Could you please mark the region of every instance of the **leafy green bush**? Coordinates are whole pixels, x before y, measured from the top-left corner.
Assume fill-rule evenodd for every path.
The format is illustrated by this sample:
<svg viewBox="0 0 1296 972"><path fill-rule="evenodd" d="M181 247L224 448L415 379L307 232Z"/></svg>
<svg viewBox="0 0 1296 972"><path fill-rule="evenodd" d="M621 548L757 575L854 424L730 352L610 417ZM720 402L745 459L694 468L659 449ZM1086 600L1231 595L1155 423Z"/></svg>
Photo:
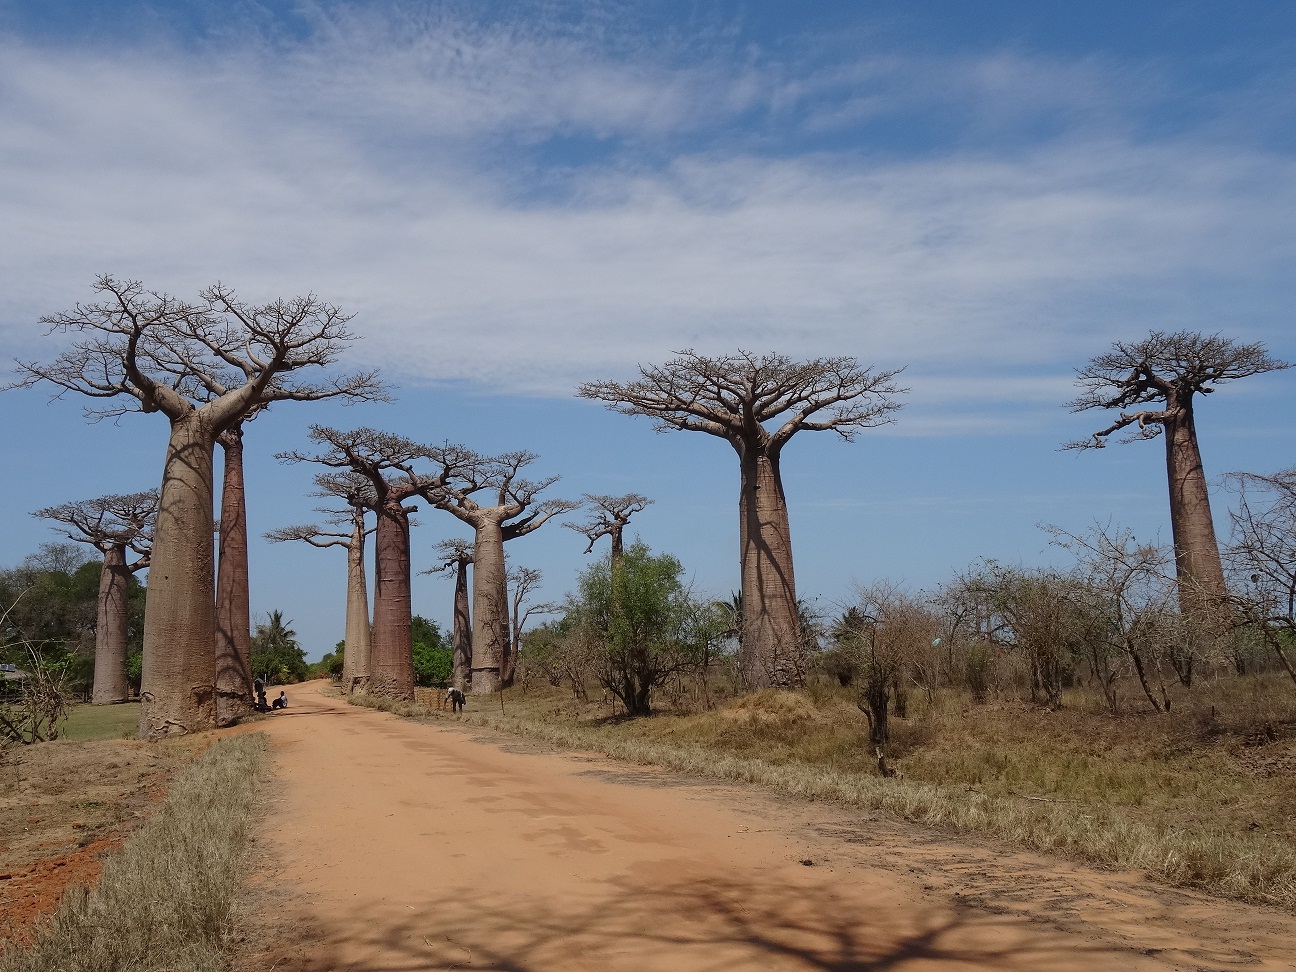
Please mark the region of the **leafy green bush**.
<svg viewBox="0 0 1296 972"><path fill-rule="evenodd" d="M580 574L578 593L568 601L567 612L575 627L574 636L583 640L588 648L592 672L600 684L622 701L629 715L651 715L651 691L676 674L697 667L706 656L707 645L723 636L725 624L712 605L695 601L681 580L683 566L670 554L653 555L648 545L638 542L626 550L615 568L610 554Z"/></svg>
<svg viewBox="0 0 1296 972"><path fill-rule="evenodd" d="M411 621L414 677L417 685L428 687L445 685L451 677L453 665L453 649L435 622L415 615Z"/></svg>

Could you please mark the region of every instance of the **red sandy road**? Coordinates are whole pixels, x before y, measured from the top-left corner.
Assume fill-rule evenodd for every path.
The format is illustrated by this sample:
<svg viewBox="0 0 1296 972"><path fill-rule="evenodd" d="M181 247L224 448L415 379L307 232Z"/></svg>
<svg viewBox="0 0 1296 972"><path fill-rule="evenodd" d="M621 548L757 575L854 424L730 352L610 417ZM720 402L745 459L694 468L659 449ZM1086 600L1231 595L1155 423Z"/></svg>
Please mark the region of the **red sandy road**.
<svg viewBox="0 0 1296 972"><path fill-rule="evenodd" d="M919 828L870 823L856 830L847 811L792 803L747 789L698 785L599 758L509 751L454 728L421 725L322 696L314 685L298 688L288 712L260 724L273 738L278 797L266 824L266 849L277 865L273 887L287 890L280 919L297 944L279 947L264 966L287 970L716 970L1127 970L1296 968L1296 922L1280 913L1174 892L1155 892L1133 879L950 840ZM993 900L979 902L967 895L990 890Z"/></svg>

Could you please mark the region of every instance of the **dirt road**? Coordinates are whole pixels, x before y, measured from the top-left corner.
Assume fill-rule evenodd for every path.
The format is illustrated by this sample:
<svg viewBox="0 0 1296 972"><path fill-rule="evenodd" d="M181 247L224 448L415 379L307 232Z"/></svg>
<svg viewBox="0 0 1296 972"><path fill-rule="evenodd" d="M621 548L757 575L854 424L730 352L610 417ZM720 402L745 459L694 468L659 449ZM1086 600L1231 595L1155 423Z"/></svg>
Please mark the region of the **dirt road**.
<svg viewBox="0 0 1296 972"><path fill-rule="evenodd" d="M1274 970L1296 969L1296 920L1281 913L1148 886L1135 876L1098 872L910 826L863 819L859 812L786 800L750 789L694 782L596 757L559 754L450 727L420 725L320 695L314 682L293 692L291 709L257 725L272 736L278 786L260 848L279 869L267 890L280 917L252 962L275 971L479 969L526 970L900 970Z"/></svg>

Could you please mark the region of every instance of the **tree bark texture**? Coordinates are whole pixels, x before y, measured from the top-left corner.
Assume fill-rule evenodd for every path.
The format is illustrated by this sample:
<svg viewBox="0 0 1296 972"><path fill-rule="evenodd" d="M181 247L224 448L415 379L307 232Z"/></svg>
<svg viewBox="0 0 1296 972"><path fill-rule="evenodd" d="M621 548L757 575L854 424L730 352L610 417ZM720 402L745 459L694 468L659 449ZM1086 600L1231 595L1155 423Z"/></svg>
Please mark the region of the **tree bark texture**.
<svg viewBox="0 0 1296 972"><path fill-rule="evenodd" d="M131 572L127 565L125 547L121 543L104 546L97 610L94 677L92 692L92 704L101 705L127 701L129 695L129 686L126 673L129 583Z"/></svg>
<svg viewBox="0 0 1296 972"><path fill-rule="evenodd" d="M200 411L172 421L162 481L159 510L147 589L143 657L140 736L147 739L214 728L215 724L213 477L214 430Z"/></svg>
<svg viewBox="0 0 1296 972"><path fill-rule="evenodd" d="M1170 416L1165 423L1166 454L1172 531L1181 612L1186 617L1203 621L1213 639L1223 638L1229 627L1225 604L1227 592L1210 506L1208 488L1197 439L1192 404L1188 402L1170 410Z"/></svg>
<svg viewBox="0 0 1296 972"><path fill-rule="evenodd" d="M499 691L502 669L509 651L510 635L510 621L502 531L499 522L481 517L475 525L472 621L472 690L475 695Z"/></svg>
<svg viewBox="0 0 1296 972"><path fill-rule="evenodd" d="M739 452L741 465L740 530L743 607L743 634L739 668L749 688L791 685L797 677L796 653L800 650L800 635L787 504L781 480L778 452L771 454L755 443L744 443Z"/></svg>
<svg viewBox="0 0 1296 972"><path fill-rule="evenodd" d="M217 575L215 648L217 724L222 726L231 725L252 711L253 697L250 656L251 648L251 624L247 528L243 460L243 435L241 427L237 426L220 435L224 459Z"/></svg>
<svg viewBox="0 0 1296 972"><path fill-rule="evenodd" d="M466 689L471 673L473 655L472 642L471 615L469 606L468 567L466 561L461 560L456 563L454 606L452 639L453 643L453 685L462 692Z"/></svg>
<svg viewBox="0 0 1296 972"><path fill-rule="evenodd" d="M359 513L355 518L351 540L348 546L348 574L343 681L344 689L347 693L366 690L370 676L371 648L371 635L366 574L364 565L365 537L363 514Z"/></svg>
<svg viewBox="0 0 1296 972"><path fill-rule="evenodd" d="M369 662L369 691L397 699L412 700L414 696L411 629L411 577L408 514L400 500L382 504L378 511L375 539L375 588L372 644Z"/></svg>

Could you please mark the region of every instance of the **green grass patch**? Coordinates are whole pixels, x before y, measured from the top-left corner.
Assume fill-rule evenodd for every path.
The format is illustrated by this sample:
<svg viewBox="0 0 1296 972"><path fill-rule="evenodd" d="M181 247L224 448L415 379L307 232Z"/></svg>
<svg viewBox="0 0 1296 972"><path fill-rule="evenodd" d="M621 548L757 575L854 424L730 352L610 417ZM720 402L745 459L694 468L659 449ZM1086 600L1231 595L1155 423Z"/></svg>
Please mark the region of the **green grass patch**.
<svg viewBox="0 0 1296 972"><path fill-rule="evenodd" d="M140 704L136 702L110 705L78 705L71 709L67 718L60 726L60 737L68 740L83 741L128 738L134 738L138 735Z"/></svg>
<svg viewBox="0 0 1296 972"><path fill-rule="evenodd" d="M0 972L162 972L214 972L228 968L233 932L231 911L247 859L256 784L268 748L264 735L258 733L225 738L213 744L176 778L162 807L106 864L96 888L69 890L56 913L39 924L35 945L25 948L7 948L0 956Z"/></svg>

